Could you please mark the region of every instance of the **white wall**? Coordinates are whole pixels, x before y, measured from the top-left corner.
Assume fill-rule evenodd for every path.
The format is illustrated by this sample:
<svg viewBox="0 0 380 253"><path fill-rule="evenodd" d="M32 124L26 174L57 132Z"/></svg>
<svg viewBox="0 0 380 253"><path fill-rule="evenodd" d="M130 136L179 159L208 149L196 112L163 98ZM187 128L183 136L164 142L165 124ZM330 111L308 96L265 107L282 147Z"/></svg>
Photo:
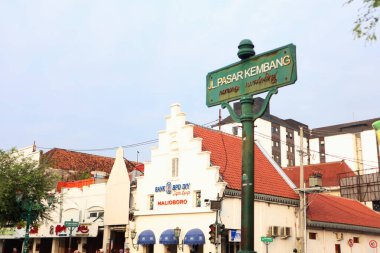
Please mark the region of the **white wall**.
<svg viewBox="0 0 380 253"><path fill-rule="evenodd" d="M373 130L369 130L367 131L363 131L361 134L362 146L363 166L365 171L367 169L378 168L379 164L378 165L377 146L376 148L377 143L376 138L376 132ZM370 173L374 173L373 169L372 171L367 171Z"/></svg>
<svg viewBox="0 0 380 253"><path fill-rule="evenodd" d="M152 149L151 154L151 162L145 163L144 176L137 177L137 181L135 223L130 227L134 227L138 233L147 229L151 230L155 233L156 239L155 252L164 252L164 246L159 243L159 238L162 232L167 229L173 229L178 226L182 229L181 240L189 229L198 228L202 230L206 239L206 243L204 246L204 252L215 252L215 246L210 244L208 240L208 233L209 225L215 222L215 212L210 210L210 206L205 201L205 199L214 200L218 197L218 193L221 197L227 183L219 182L219 167L210 165L210 152L202 151L202 139L193 137L193 126L189 125L185 125L185 114L181 112L179 104L171 105L170 116L166 116L166 130L160 131L158 147ZM177 157L179 158L178 177L172 177L172 159ZM201 206L196 208L195 197L195 191L201 191ZM149 204L149 196L154 195L154 208L150 211ZM171 184L171 192L166 192L165 188L168 182ZM179 184L182 188L177 190L172 187ZM189 252L189 247L185 246L185 252ZM131 248L131 252L135 252L135 249ZM128 243L131 244L131 238Z"/></svg>
<svg viewBox="0 0 380 253"><path fill-rule="evenodd" d="M344 160L351 169L356 170L357 168L355 161L356 160L355 147L355 136L352 134L340 134L342 135L329 136L324 138L325 140L325 144L326 162L330 162L339 161L343 160L343 158L348 158Z"/></svg>
<svg viewBox="0 0 380 253"><path fill-rule="evenodd" d="M309 229L307 233L312 232L317 233L317 237L316 240L307 239L307 253L326 253L335 252L335 244L339 244L341 249L342 253L348 252L353 253L375 253L378 251L369 246L369 240L375 240L380 243L380 235L371 235L367 234L353 233L345 232L337 230L334 231L330 230L323 230ZM352 248L348 244L348 240L354 237L359 237L359 243L355 243ZM338 241L334 233L343 233L343 240Z"/></svg>
<svg viewBox="0 0 380 253"><path fill-rule="evenodd" d="M106 187L105 213L104 224L107 225L111 225L128 224L129 220L129 209L130 187L130 181L126 165L124 159L124 150L119 147L116 153L116 158L109 177Z"/></svg>
<svg viewBox="0 0 380 253"><path fill-rule="evenodd" d="M296 224L297 220L295 215L296 207L255 201L254 216L254 220L255 228L254 233L255 239L254 243L255 251L260 252L266 252L266 246L261 240L261 236L268 237L267 233L270 226L287 227L291 227L291 236L285 239L286 238L275 237L268 247L269 252L291 252L296 246ZM241 216L241 203L240 198L226 198L223 202L221 215L223 216L221 218L227 229L241 229L241 222L240 218Z"/></svg>

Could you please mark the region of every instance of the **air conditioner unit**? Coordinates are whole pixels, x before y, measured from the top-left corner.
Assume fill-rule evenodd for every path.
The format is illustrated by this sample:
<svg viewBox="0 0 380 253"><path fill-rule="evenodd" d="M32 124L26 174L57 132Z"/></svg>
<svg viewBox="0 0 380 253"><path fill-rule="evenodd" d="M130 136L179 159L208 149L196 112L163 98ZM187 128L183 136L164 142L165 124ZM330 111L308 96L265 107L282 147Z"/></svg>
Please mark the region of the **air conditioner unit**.
<svg viewBox="0 0 380 253"><path fill-rule="evenodd" d="M338 240L339 241L343 240L343 233L335 233L337 241Z"/></svg>
<svg viewBox="0 0 380 253"><path fill-rule="evenodd" d="M289 227L281 227L280 231L280 235L281 239L285 239L289 237L290 237L291 228Z"/></svg>
<svg viewBox="0 0 380 253"><path fill-rule="evenodd" d="M270 226L268 230L268 236L275 237L279 236L279 227L277 226Z"/></svg>

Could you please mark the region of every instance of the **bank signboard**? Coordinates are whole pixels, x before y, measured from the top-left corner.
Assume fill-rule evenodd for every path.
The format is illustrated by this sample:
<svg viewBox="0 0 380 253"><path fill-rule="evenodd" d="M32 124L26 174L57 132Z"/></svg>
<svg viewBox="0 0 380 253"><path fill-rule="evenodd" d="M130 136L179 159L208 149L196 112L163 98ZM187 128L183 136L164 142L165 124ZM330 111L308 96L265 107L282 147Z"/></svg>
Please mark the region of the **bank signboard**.
<svg viewBox="0 0 380 253"><path fill-rule="evenodd" d="M245 95L253 95L265 92L273 88L277 88L292 84L297 80L296 61L296 46L292 44L272 50L238 62L209 73L206 78L206 105L210 107L239 99Z"/></svg>
<svg viewBox="0 0 380 253"><path fill-rule="evenodd" d="M156 202L157 206L167 206L182 205L186 205L191 203L191 198L190 183L173 183L169 181L164 184L156 186L154 188L156 199L152 199L152 201ZM153 208L154 203L151 203L151 207Z"/></svg>

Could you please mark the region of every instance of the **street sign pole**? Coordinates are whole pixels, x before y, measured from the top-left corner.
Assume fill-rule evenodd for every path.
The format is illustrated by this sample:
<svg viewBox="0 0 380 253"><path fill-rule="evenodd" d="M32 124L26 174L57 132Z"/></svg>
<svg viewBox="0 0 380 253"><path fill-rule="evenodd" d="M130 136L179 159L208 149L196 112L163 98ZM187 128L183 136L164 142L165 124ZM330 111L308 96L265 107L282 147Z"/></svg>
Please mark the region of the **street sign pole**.
<svg viewBox="0 0 380 253"><path fill-rule="evenodd" d="M243 130L242 138L243 142L242 149L243 149L242 156L242 190L241 203L242 207L241 212L241 252L248 252L246 253L254 252L254 213L254 182L253 178L254 164L254 155L253 138L254 134L253 125L253 114L252 109L253 99L250 95L241 99L241 105L242 113L240 119L242 124Z"/></svg>
<svg viewBox="0 0 380 253"><path fill-rule="evenodd" d="M65 227L69 228L69 242L68 253L71 253L71 247L72 233L75 228L79 226L79 222L72 221L74 220L72 218L70 221L66 221L64 222L65 226Z"/></svg>
<svg viewBox="0 0 380 253"><path fill-rule="evenodd" d="M263 237L265 236L261 237L261 241L264 242L265 246L266 244L266 253L268 253L268 247L271 242L273 242L273 238L271 237Z"/></svg>
<svg viewBox="0 0 380 253"><path fill-rule="evenodd" d="M232 118L235 122L242 123L243 132L242 135L242 177L241 181L242 185L241 196L241 249L238 253L255 253L254 248L254 121L263 115L266 110L272 95L277 93L278 88L294 83L297 79L295 53L295 46L291 44L287 46L273 50L255 57L254 46L250 40L242 40L239 45L238 55L241 61L209 73L206 78L206 103L209 107L221 104L222 108L227 108ZM256 113L253 112L253 95L262 93L268 92L260 111ZM230 102L240 98L241 108L242 113L239 117L228 103Z"/></svg>

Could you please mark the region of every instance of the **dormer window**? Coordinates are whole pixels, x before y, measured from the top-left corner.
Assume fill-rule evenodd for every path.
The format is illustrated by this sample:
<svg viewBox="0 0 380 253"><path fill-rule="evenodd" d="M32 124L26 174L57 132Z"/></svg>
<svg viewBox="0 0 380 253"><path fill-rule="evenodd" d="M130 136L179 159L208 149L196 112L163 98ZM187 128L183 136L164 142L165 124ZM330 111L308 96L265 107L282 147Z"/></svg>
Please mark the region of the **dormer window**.
<svg viewBox="0 0 380 253"><path fill-rule="evenodd" d="M178 177L178 167L179 159L177 158L172 158L172 177Z"/></svg>

